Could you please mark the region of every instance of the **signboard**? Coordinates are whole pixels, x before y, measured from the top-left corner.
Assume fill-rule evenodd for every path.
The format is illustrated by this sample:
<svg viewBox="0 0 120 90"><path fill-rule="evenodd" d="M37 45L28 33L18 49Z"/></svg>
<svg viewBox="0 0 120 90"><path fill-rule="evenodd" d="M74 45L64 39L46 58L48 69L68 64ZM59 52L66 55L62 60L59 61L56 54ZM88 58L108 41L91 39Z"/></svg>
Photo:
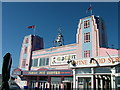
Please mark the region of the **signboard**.
<svg viewBox="0 0 120 90"><path fill-rule="evenodd" d="M22 73L22 71L14 71L13 70L12 75L21 75Z"/></svg>
<svg viewBox="0 0 120 90"><path fill-rule="evenodd" d="M64 75L62 76L67 75L73 75L72 70L48 70L46 71L23 71L23 75L44 75L42 76L47 75L47 76L50 75Z"/></svg>
<svg viewBox="0 0 120 90"><path fill-rule="evenodd" d="M90 58L83 58L78 60L74 60L76 64L75 66L74 66L70 64L70 67L74 68L75 67L89 67L100 66L104 66L115 65L119 63L120 63L120 57L116 55L117 56L105 57L95 57L94 60L90 61L92 59ZM91 62L91 63L90 64L90 62Z"/></svg>
<svg viewBox="0 0 120 90"><path fill-rule="evenodd" d="M67 55L55 56L51 57L51 65L55 65L68 64L67 61L70 60L75 60L76 58L76 54L71 54Z"/></svg>

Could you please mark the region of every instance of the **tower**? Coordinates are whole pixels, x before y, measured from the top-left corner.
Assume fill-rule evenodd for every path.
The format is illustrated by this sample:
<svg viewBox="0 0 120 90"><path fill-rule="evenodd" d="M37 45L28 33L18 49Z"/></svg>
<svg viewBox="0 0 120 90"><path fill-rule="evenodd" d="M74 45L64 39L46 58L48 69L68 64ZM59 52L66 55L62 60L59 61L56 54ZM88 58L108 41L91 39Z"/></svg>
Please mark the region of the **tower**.
<svg viewBox="0 0 120 90"><path fill-rule="evenodd" d="M43 38L40 37L35 35L36 36L32 35L27 35L29 36L25 36L23 41L20 55L20 62L19 66L20 64L19 68L23 70L30 70L31 64L32 51L40 49L43 49L44 45L43 47Z"/></svg>
<svg viewBox="0 0 120 90"><path fill-rule="evenodd" d="M77 31L76 41L79 47L79 50L77 51L80 51L80 57L77 58L83 58L94 57L99 55L99 48L102 47L106 48L107 46L107 36L104 23L102 19L103 18L97 17L96 17L94 15L81 19L80 20Z"/></svg>

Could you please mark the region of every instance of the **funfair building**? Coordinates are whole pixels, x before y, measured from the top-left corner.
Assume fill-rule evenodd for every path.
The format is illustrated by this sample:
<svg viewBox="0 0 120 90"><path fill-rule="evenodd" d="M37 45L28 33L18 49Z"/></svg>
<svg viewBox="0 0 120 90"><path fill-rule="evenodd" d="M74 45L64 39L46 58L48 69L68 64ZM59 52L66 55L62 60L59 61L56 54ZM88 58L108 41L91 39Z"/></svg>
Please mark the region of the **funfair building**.
<svg viewBox="0 0 120 90"><path fill-rule="evenodd" d="M45 88L52 89L64 89L71 90L74 88L84 89L87 90L97 89L101 89L108 90L106 89L112 90L113 88L117 90L120 88L120 59L119 54L120 50L116 49L108 48L107 41L107 35L104 24L103 20L99 16L95 16L93 15L80 19L78 26L76 37L76 42L75 44L63 45L63 37L61 33L59 33L57 38L54 43L56 47L52 47L47 49L43 49L44 47L43 40L41 37L34 35L25 36L22 46L20 57L20 61L19 68L13 70L13 74L19 76L26 87L31 88L38 88L42 90Z"/></svg>

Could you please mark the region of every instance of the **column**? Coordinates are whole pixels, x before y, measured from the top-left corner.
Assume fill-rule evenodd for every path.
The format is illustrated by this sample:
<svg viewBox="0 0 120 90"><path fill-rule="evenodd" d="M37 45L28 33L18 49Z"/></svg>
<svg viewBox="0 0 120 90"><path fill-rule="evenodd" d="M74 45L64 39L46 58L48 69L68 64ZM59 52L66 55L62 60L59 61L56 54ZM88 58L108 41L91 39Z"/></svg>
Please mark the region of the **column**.
<svg viewBox="0 0 120 90"><path fill-rule="evenodd" d="M48 83L47 88L50 89L51 87L50 88L51 82L51 78L52 77L48 76Z"/></svg>
<svg viewBox="0 0 120 90"><path fill-rule="evenodd" d="M77 88L76 83L77 85L76 80L76 71L77 70L73 69L73 88L76 89Z"/></svg>
<svg viewBox="0 0 120 90"><path fill-rule="evenodd" d="M98 88L98 76L96 74L95 78L96 76L96 90L98 90L99 86Z"/></svg>
<svg viewBox="0 0 120 90"><path fill-rule="evenodd" d="M91 68L91 74L93 74L91 78L91 85L92 83L91 88L94 89L94 79L95 81L94 77L95 79L94 72L94 68Z"/></svg>
<svg viewBox="0 0 120 90"><path fill-rule="evenodd" d="M101 90L103 90L103 78L100 74L100 82L101 88L100 86Z"/></svg>
<svg viewBox="0 0 120 90"><path fill-rule="evenodd" d="M111 83L112 89L115 89L116 88L115 81L115 75L114 75L116 71L114 66L111 70L112 71L111 78Z"/></svg>
<svg viewBox="0 0 120 90"><path fill-rule="evenodd" d="M39 76L37 76L37 80L36 83L35 88L40 88L38 86L39 80Z"/></svg>
<svg viewBox="0 0 120 90"><path fill-rule="evenodd" d="M62 76L61 79L61 89L64 90L64 81L63 83L64 79L64 76Z"/></svg>
<svg viewBox="0 0 120 90"><path fill-rule="evenodd" d="M115 83L115 76L113 75L111 75L111 85L114 90L116 88Z"/></svg>

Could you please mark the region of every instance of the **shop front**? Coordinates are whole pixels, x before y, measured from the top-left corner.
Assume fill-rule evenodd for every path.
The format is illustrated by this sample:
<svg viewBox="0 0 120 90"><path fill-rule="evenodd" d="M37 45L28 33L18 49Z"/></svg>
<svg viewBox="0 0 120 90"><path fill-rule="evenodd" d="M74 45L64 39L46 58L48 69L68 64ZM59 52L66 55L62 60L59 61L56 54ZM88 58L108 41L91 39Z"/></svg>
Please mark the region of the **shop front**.
<svg viewBox="0 0 120 90"><path fill-rule="evenodd" d="M68 88L69 86L69 90L71 90L73 87L73 77L72 70L45 70L41 71L42 70L38 71L23 71L23 74L22 74L25 79L26 77L27 83L27 85L25 85L29 88L33 88L31 89L36 88L37 88L41 90L48 89L50 89L55 90L53 89L59 90L64 88Z"/></svg>
<svg viewBox="0 0 120 90"><path fill-rule="evenodd" d="M76 83L75 81L76 85L75 87L80 89L89 90L95 89L95 90L99 89L98 90L102 89L107 90L107 89L111 90L112 86L111 85L111 75L110 71L106 71L105 69L108 68L106 67L98 68L100 67L96 68L87 68L76 69L76 78L75 76L76 80ZM94 69L95 72L93 74L92 71ZM98 71L95 71L99 69L101 71L96 72ZM103 70L101 69L103 69L105 70Z"/></svg>
<svg viewBox="0 0 120 90"><path fill-rule="evenodd" d="M120 88L120 65L119 60L120 62L120 57L116 56L113 56L113 61L108 57L101 57L97 58L99 57L93 58L96 59L91 62L91 58L88 58L84 60L85 59L77 60L75 61L76 65L74 66L71 65L69 66L73 68L73 83L74 83L73 87L78 89L85 90L113 90L113 89L115 90L119 90Z"/></svg>

